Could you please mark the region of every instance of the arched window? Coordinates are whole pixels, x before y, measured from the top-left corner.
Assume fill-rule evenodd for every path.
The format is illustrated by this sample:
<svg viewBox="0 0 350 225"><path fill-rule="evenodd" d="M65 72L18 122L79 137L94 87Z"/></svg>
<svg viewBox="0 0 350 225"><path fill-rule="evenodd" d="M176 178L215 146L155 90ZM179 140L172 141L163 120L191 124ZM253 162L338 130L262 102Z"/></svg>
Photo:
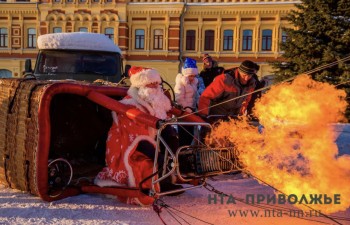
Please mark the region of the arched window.
<svg viewBox="0 0 350 225"><path fill-rule="evenodd" d="M186 33L186 50L195 50L195 46L196 32L195 30L187 30Z"/></svg>
<svg viewBox="0 0 350 225"><path fill-rule="evenodd" d="M11 71L4 69L0 69L0 78L7 78L12 77L12 75Z"/></svg>
<svg viewBox="0 0 350 225"><path fill-rule="evenodd" d="M206 30L205 33L205 39L204 50L209 51L213 51L214 49L214 37L215 33L214 30Z"/></svg>

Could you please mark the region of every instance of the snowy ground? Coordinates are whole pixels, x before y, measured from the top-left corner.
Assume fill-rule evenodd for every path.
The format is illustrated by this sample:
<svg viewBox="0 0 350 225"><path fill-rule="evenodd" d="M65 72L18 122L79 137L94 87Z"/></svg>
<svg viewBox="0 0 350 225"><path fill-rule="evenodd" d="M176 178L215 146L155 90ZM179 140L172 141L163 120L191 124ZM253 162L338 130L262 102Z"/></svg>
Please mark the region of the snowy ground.
<svg viewBox="0 0 350 225"><path fill-rule="evenodd" d="M102 195L81 195L64 199L59 201L49 203L43 201L39 198L16 190L6 188L0 185L0 224L119 224L161 224L163 223L151 207L144 207L132 206L120 203L115 199ZM203 188L198 188L187 192L179 196L173 197L163 197L162 200L174 209L181 211L207 222L207 223L197 220L173 210L178 215L184 218L187 222L176 216L177 221L169 214L167 210L163 209L160 215L167 224L238 224L259 225L262 224L275 225L326 224L337 224L328 218L318 217L317 214L291 217L288 215L280 214L280 209L268 210L263 209L237 202L234 204L208 204L208 194L215 195ZM216 177L208 182L221 191L239 198L244 198L248 194L255 194L272 195L273 191L270 187L260 184L255 180L251 178L243 178L239 175L225 175ZM340 154L350 154L350 125L344 126L340 125L336 127L339 134L337 140ZM346 211L330 215L334 218L338 218L339 224L350 224L350 207ZM297 209L289 205L276 205L276 207L286 207L286 212L293 212ZM238 213L234 217L232 213ZM247 212L246 216L242 215Z"/></svg>

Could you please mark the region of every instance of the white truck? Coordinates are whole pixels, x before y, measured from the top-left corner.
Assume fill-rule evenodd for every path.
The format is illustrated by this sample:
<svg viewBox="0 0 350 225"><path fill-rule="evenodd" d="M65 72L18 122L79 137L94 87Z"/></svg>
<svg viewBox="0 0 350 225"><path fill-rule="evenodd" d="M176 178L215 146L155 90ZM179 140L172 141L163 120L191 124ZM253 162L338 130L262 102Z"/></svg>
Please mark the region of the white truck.
<svg viewBox="0 0 350 225"><path fill-rule="evenodd" d="M25 69L25 75L33 75L40 80L62 80L67 79L91 81L100 79L112 82L117 82L121 79L123 71L121 50L108 37L103 34L80 32L73 33L57 33L47 34L39 36L37 41L39 50L34 70L32 70L31 64L31 60L27 58Z"/></svg>

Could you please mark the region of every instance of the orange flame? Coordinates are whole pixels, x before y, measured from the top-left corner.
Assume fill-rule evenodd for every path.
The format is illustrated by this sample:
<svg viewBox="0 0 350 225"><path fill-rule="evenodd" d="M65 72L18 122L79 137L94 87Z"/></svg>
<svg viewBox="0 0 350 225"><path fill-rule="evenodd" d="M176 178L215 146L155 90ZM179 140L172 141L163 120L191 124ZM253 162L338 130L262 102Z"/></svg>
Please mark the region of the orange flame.
<svg viewBox="0 0 350 225"><path fill-rule="evenodd" d="M340 194L340 204L326 205L322 197L322 204L314 204L310 206L324 213L329 213L347 209L350 205L350 190L349 186L350 176L350 155L337 156L338 149L335 143L335 135L329 123L344 121L344 113L347 104L345 100L345 91L337 90L331 85L314 81L306 75L300 75L291 83L287 83L274 86L260 99L255 108L255 113L264 127L263 133L259 133L257 128L252 126L245 120L222 122L212 131L210 143L215 140L224 144L222 140L228 140L235 145L240 152L240 159L250 173L288 195L293 194L297 195L299 200L304 194L310 203L309 194L326 194L334 200L334 194Z"/></svg>

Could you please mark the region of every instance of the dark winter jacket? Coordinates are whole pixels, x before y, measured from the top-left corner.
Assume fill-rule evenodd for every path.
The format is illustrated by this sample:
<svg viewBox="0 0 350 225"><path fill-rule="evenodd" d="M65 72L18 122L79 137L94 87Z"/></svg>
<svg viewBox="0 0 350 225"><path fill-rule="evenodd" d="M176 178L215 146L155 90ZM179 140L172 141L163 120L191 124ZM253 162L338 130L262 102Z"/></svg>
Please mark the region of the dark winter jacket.
<svg viewBox="0 0 350 225"><path fill-rule="evenodd" d="M223 67L213 67L208 69L204 69L200 72L199 76L203 79L205 87L207 87L211 84L215 77L223 73L224 69Z"/></svg>
<svg viewBox="0 0 350 225"><path fill-rule="evenodd" d="M243 115L246 111L248 105L252 95L251 94L231 101L227 101L229 100L245 94L250 93L255 89L257 83L255 78L250 79L246 85L242 85L239 80L238 68L234 68L226 71L222 74L216 77L214 81L206 88L200 97L198 109L200 114L211 115L225 115L230 116ZM209 106L218 105L214 107L209 108L209 107ZM220 104L222 102L226 103Z"/></svg>
<svg viewBox="0 0 350 225"><path fill-rule="evenodd" d="M248 115L252 115L253 111L253 109L257 100L261 97L262 91L259 91L252 94L252 97L248 105L247 109L247 113ZM257 83L254 91L262 88L265 87L265 81L263 80L260 81L257 75L255 75L251 78L254 79L255 79Z"/></svg>

